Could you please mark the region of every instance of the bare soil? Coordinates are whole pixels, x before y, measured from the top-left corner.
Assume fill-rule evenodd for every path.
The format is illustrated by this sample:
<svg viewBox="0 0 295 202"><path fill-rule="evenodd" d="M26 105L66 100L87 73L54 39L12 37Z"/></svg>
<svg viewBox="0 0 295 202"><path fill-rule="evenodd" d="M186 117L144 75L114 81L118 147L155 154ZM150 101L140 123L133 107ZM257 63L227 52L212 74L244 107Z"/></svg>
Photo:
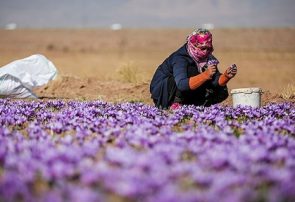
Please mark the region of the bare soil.
<svg viewBox="0 0 295 202"><path fill-rule="evenodd" d="M185 42L185 38L192 31L187 29L134 29L117 31L88 29L89 30L16 30L12 31L0 30L0 67L14 60L26 57L33 54L43 54L54 63L60 73L57 79L35 90L36 94L42 98L47 99L56 98L89 100L100 99L113 102L120 102L131 101L152 104L149 91L149 84L155 70L162 61ZM283 99L282 95L286 93L288 86L295 85L294 79L295 71L295 28L283 28L281 29L217 29L213 31L214 55L220 60L219 69L222 73L230 64L236 63L238 67L238 74L228 85L229 89L248 87L261 87L264 92L262 96L263 104L274 102L294 101L295 92L291 93L288 99ZM231 104L230 96L223 104Z"/></svg>

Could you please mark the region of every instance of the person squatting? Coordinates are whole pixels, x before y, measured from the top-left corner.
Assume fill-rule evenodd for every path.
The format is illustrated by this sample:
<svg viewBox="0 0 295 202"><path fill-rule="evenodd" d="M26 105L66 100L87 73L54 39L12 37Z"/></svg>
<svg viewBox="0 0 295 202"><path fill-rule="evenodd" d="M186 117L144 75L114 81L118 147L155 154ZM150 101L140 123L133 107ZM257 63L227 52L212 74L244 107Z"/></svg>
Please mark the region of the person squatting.
<svg viewBox="0 0 295 202"><path fill-rule="evenodd" d="M220 73L217 67L219 62L212 54L214 50L212 42L212 33L206 29L197 29L188 36L185 44L173 53L156 69L150 85L151 96L156 106L157 107L163 109L176 109L183 105L209 106L224 101L228 96L227 84L237 73L237 66L234 64L228 67L224 73Z"/></svg>

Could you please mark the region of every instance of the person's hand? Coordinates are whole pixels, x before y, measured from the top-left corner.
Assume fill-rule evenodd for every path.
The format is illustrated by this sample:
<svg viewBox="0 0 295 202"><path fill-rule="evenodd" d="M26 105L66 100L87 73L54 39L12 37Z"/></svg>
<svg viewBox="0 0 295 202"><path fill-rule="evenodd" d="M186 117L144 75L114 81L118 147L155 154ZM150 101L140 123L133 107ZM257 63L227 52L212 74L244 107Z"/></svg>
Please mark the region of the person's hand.
<svg viewBox="0 0 295 202"><path fill-rule="evenodd" d="M211 79L214 74L216 73L217 69L216 65L212 65L208 67L206 71L202 72L207 76L207 79Z"/></svg>
<svg viewBox="0 0 295 202"><path fill-rule="evenodd" d="M237 66L234 64L233 63L230 67L229 66L225 72L225 76L229 78L230 79L234 77L237 73Z"/></svg>

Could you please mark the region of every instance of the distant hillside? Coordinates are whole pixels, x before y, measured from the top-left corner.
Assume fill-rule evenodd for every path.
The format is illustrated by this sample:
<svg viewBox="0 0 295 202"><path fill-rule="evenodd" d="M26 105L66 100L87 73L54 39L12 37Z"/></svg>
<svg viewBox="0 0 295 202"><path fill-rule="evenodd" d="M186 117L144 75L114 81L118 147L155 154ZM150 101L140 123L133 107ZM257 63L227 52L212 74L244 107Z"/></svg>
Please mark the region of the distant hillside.
<svg viewBox="0 0 295 202"><path fill-rule="evenodd" d="M190 27L207 23L212 23L218 27L254 27L261 26L265 27L274 26L295 26L295 0L244 0L240 1L232 0L152 0L109 0L105 1L99 0L33 0L0 0L0 27L4 27L7 23L15 23L20 27L35 27L40 28L49 27L108 27L114 23L120 23L126 27Z"/></svg>

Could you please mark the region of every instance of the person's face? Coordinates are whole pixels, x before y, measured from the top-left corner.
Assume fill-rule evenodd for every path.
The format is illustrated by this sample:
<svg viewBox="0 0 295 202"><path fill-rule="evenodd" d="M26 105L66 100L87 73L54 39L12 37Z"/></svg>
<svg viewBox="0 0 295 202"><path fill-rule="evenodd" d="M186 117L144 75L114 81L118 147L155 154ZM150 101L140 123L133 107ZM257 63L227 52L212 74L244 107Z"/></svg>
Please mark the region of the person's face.
<svg viewBox="0 0 295 202"><path fill-rule="evenodd" d="M198 51L198 54L200 58L204 58L208 56L212 50L212 47L207 45L197 45L196 47Z"/></svg>
<svg viewBox="0 0 295 202"><path fill-rule="evenodd" d="M196 45L198 46L196 48L200 51L206 53L211 51L212 49L212 47L211 46L203 45L204 46L200 45Z"/></svg>

